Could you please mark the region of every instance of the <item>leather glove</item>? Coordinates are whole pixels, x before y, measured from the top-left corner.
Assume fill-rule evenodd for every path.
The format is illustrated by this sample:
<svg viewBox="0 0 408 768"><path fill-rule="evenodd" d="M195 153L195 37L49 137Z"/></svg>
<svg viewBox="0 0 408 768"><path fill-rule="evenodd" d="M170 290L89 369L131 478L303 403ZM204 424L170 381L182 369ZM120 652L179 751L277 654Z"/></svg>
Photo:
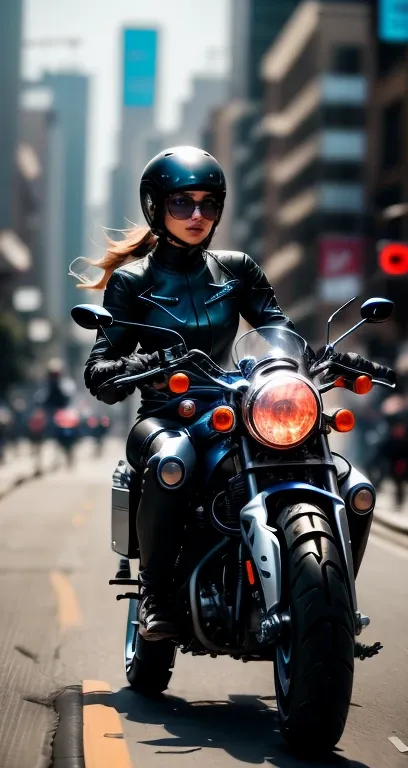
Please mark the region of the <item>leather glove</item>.
<svg viewBox="0 0 408 768"><path fill-rule="evenodd" d="M85 383L91 394L95 396L99 387L108 380L121 372L124 372L124 364L122 360L98 360L92 367L89 373L85 372Z"/></svg>
<svg viewBox="0 0 408 768"><path fill-rule="evenodd" d="M160 352L156 352L148 354L141 351L132 353L126 357L121 357L121 361L124 366L124 371L130 375L141 373L151 368L154 368L160 366L161 362Z"/></svg>
<svg viewBox="0 0 408 768"><path fill-rule="evenodd" d="M126 388L119 390L114 386L105 388L101 392L100 387L111 378L118 374L125 372L125 367L122 360L104 360L100 359L89 369L85 371L85 383L91 394L97 398L108 404L113 404L124 400L128 395L134 391L135 385L130 385Z"/></svg>
<svg viewBox="0 0 408 768"><path fill-rule="evenodd" d="M372 376L374 378L386 380L390 384L396 384L396 375L394 370L390 368L368 360L356 353L341 353L335 352L330 359L341 364Z"/></svg>

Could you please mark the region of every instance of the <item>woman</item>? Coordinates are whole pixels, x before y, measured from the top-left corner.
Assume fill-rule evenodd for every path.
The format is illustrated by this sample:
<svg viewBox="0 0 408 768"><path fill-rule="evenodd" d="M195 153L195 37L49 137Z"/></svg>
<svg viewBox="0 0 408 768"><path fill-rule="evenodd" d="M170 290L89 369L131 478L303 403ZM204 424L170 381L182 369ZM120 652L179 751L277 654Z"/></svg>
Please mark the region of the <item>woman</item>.
<svg viewBox="0 0 408 768"><path fill-rule="evenodd" d="M183 335L188 348L200 348L221 366L227 366L240 315L254 327L275 323L293 327L278 306L274 292L260 268L245 253L207 250L222 214L226 190L224 173L216 160L204 150L188 147L177 147L162 152L149 162L142 175L140 191L142 209L150 228L146 231L138 228L122 242L110 243L108 254L98 265L105 269L104 279L92 287L105 288L104 305L116 319L172 329ZM195 460L195 452L187 432L180 423L165 421L152 415L165 397L166 382L161 381L142 387L140 418L130 433L127 445L127 457L130 464L143 478L136 523L140 552L140 578L143 596L139 608L140 634L147 640L156 640L177 634L170 612L170 576L178 554L183 523L182 509L187 507L191 484L177 490L165 489L159 484L155 470L158 458L173 454L175 442ZM120 396L115 389L99 391L100 385L119 373L137 373L159 365L159 350L174 345L174 338L146 328L125 329L117 327L99 334L86 364L85 381L92 394L110 404L122 399L135 387ZM139 344L144 351L134 351Z"/></svg>

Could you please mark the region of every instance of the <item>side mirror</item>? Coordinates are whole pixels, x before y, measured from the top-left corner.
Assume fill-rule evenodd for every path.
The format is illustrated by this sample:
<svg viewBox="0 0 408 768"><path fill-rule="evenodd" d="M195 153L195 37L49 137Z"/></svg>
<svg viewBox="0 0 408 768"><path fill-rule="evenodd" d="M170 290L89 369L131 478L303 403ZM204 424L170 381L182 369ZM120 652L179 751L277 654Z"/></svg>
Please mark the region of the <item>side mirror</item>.
<svg viewBox="0 0 408 768"><path fill-rule="evenodd" d="M389 319L392 313L395 304L390 300L383 298L370 298L361 305L361 316L364 321L368 323L382 323Z"/></svg>
<svg viewBox="0 0 408 768"><path fill-rule="evenodd" d="M113 317L106 309L99 305L85 304L74 306L71 311L71 315L74 321L80 326L86 329L96 330L100 327L107 328L113 324Z"/></svg>

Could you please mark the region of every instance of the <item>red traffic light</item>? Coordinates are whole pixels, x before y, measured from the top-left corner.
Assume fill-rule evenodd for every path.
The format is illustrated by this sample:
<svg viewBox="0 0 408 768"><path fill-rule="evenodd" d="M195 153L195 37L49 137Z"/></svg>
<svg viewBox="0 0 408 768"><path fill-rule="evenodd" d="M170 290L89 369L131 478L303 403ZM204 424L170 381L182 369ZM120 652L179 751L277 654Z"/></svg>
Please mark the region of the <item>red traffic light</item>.
<svg viewBox="0 0 408 768"><path fill-rule="evenodd" d="M383 272L390 275L399 275L408 274L408 245L401 243L389 243L381 249L379 256L379 264Z"/></svg>

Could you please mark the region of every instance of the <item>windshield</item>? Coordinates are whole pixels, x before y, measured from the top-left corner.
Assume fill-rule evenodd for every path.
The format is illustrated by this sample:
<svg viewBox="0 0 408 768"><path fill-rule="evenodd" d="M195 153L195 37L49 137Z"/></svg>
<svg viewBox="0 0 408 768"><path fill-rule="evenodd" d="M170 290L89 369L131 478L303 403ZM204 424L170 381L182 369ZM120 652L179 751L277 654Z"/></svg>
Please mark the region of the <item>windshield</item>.
<svg viewBox="0 0 408 768"><path fill-rule="evenodd" d="M302 363L306 355L307 343L302 337L289 329L278 325L272 325L268 326L264 326L246 333L239 338L234 347L233 359L235 364L246 358L250 358L254 363L267 357L272 360L277 360L287 358Z"/></svg>

